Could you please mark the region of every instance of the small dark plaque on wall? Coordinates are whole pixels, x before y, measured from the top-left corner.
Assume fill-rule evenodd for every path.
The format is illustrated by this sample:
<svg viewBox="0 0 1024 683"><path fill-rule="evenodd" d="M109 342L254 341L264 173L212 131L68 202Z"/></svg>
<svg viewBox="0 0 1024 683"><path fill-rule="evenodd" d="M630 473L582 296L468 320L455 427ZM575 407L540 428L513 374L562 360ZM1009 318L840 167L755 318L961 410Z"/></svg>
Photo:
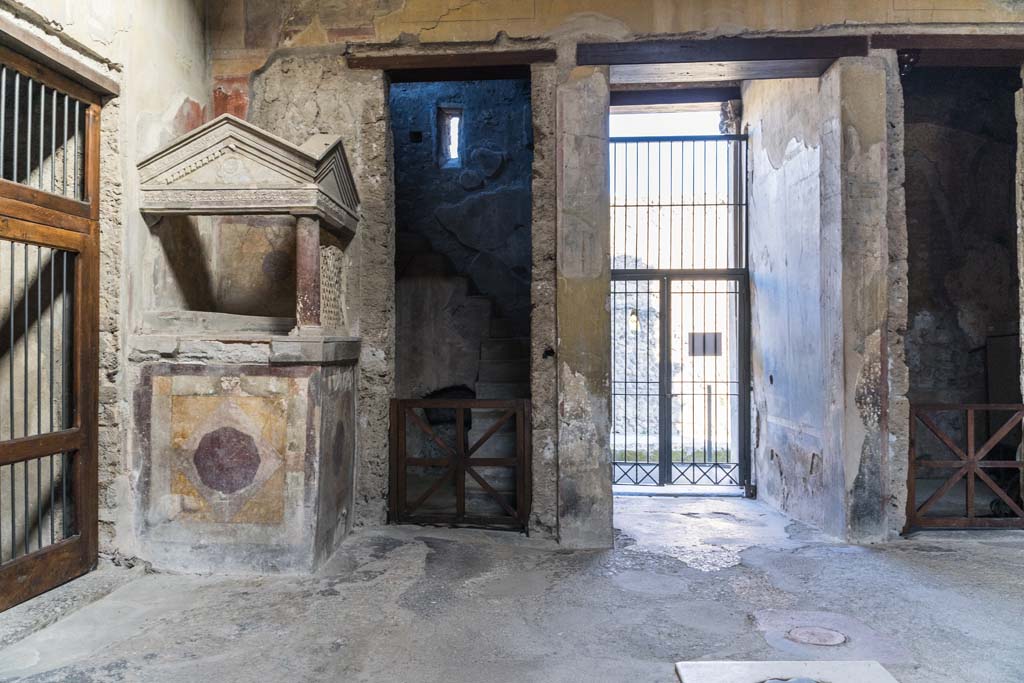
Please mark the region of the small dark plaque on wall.
<svg viewBox="0 0 1024 683"><path fill-rule="evenodd" d="M689 335L689 356L722 356L722 334L719 332L691 332Z"/></svg>

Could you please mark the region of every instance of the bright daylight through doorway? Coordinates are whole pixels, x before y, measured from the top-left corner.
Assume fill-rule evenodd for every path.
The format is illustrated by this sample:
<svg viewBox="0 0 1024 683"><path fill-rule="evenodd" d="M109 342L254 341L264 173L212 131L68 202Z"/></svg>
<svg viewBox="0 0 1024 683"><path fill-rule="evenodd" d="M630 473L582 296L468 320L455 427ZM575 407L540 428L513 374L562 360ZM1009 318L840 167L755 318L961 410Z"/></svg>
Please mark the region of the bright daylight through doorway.
<svg viewBox="0 0 1024 683"><path fill-rule="evenodd" d="M712 108L645 111L613 108L609 119L612 275L612 426L613 480L616 492L740 494L747 465L748 402L740 387L747 387L746 174L746 140L740 135L722 134L719 104Z"/></svg>

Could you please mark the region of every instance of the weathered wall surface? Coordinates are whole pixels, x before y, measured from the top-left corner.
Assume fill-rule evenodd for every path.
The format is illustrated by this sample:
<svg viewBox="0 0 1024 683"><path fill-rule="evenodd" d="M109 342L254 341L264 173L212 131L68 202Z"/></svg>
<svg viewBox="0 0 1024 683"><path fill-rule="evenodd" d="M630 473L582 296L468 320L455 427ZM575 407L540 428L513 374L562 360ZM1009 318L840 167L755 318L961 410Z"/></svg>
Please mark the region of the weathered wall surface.
<svg viewBox="0 0 1024 683"><path fill-rule="evenodd" d="M888 464L888 493L886 497L888 525L888 535L892 537L902 532L906 517L907 480L909 439L909 374L906 362L905 338L907 327L907 300L908 292L907 269L908 251L905 196L904 113L903 93L896 52L889 50L876 53L883 61L887 77L887 124L888 187L887 210L888 265L887 284L888 312L885 338L889 362L885 367L887 379L887 395L883 436L886 440L883 446Z"/></svg>
<svg viewBox="0 0 1024 683"><path fill-rule="evenodd" d="M1014 110L1014 94L1020 87L1020 75L1017 69L917 69L904 78L907 224L909 244L909 323L905 350L910 371L910 401L921 403L983 403L987 401L984 343L989 335L1017 334L1019 322L1019 300L1011 294L1019 289L1015 199L1017 125Z"/></svg>
<svg viewBox="0 0 1024 683"><path fill-rule="evenodd" d="M89 62L121 83L121 95L105 104L101 120L100 397L100 548L134 553L132 454L129 401L131 389L126 370L126 340L142 316L141 292L152 291L141 284L148 275L145 258L152 236L137 210L135 161L167 140L202 121L202 112L210 98L203 3L198 0L158 0L142 3L68 3L57 0L4 1L0 9L78 59ZM169 55L166 60L153 55Z"/></svg>
<svg viewBox="0 0 1024 683"><path fill-rule="evenodd" d="M363 338L357 396L358 432L357 443L355 523L383 523L385 516L388 468L388 400L393 397L394 351L394 217L392 167L392 141L387 110L387 89L384 77L380 72L350 71L336 48L279 52L252 80L253 98L247 112L250 121L298 144L317 132L342 135L360 197L362 217L355 239L346 248L344 260L348 313L348 334Z"/></svg>
<svg viewBox="0 0 1024 683"><path fill-rule="evenodd" d="M886 145L886 73L881 58L841 59L820 79L749 83L744 88L745 117L751 132L751 269L753 328L752 361L755 415L754 459L759 493L793 516L810 522L837 536L869 539L884 536L888 475L882 438L885 379L883 374L888 258L885 227L888 192Z"/></svg>
<svg viewBox="0 0 1024 683"><path fill-rule="evenodd" d="M475 291L491 298L498 314L527 323L530 306L530 184L533 140L530 113L530 89L529 80L492 80L484 81L394 84L390 90L390 107L395 145L396 229L399 233L413 232L429 240L431 251L444 255L458 273L469 277ZM443 107L461 109L460 144L461 162L447 165L440 162L439 110Z"/></svg>
<svg viewBox="0 0 1024 683"><path fill-rule="evenodd" d="M759 496L796 517L836 533L844 523L840 481L843 465L830 439L830 391L838 357L833 321L840 313L836 292L828 288L829 257L839 235L838 214L828 205L837 201L838 188L825 166L830 160L823 149L838 147L838 78L749 82L744 89L744 126L750 134L750 260L754 426L753 454Z"/></svg>
<svg viewBox="0 0 1024 683"><path fill-rule="evenodd" d="M556 129L557 71L555 65L533 65L531 76L534 155L532 182L532 290L531 335L532 455L532 507L530 525L532 531L546 537L557 537L558 513L558 385L557 362L558 333L556 311L556 217L557 211L555 134Z"/></svg>
<svg viewBox="0 0 1024 683"><path fill-rule="evenodd" d="M138 543L143 556L161 567L187 571L310 571L328 557L347 530L350 506L355 424L352 371L351 367L269 366L266 362L267 344L250 345L250 365L241 357L225 358L241 362L221 364L215 344L199 343L193 351L208 354L203 364L181 362L145 364L135 391L140 457L139 488L141 508Z"/></svg>
<svg viewBox="0 0 1024 683"><path fill-rule="evenodd" d="M558 454L558 514L560 543L569 547L606 547L612 544L612 511L610 455L608 446L610 406L610 318L608 303L610 274L608 158L608 130L607 111L609 95L607 68L575 67L559 85L557 97L557 182L558 202L557 225L558 400L559 410Z"/></svg>
<svg viewBox="0 0 1024 683"><path fill-rule="evenodd" d="M847 525L842 536L855 541L879 540L887 535L888 460L883 433L887 417L885 368L888 362L886 341L888 252L887 221L888 180L887 133L887 91L885 62L879 57L840 60L837 64L841 74L842 145L840 158L842 227L841 250L842 285L843 403L842 443L847 504Z"/></svg>
<svg viewBox="0 0 1024 683"><path fill-rule="evenodd" d="M571 519L569 537L584 538L574 487L593 474L587 493L603 487L598 471L608 419L601 386L605 348L573 336L572 306L603 312L606 290L598 294L592 276L563 278L557 317L554 303L556 254L566 242L541 223L555 224L555 193L579 186L555 174L594 174L594 165L572 169L554 158L556 110L579 107L564 96L556 107L554 93L560 81L567 96L591 77L572 69L571 53L577 38L624 38L652 33L786 31L865 24L939 23L992 22L992 30L1012 30L1024 14L1018 3L996 0L922 0L911 5L886 1L725 3L708 0L685 4L652 0L630 3L576 0L556 3L443 0L323 0L319 2L239 0L203 4L198 0L155 0L143 3L68 3L61 0L0 0L1 7L46 28L55 41L120 78L124 94L104 108L102 176L101 521L104 547L133 552L135 532L131 512L137 449L128 397L137 381L128 363L130 337L139 328L143 312L163 304L152 283L154 258L169 249L189 253L181 242L168 247L144 223L135 208L137 159L214 113L228 111L261 122L299 143L313 131L345 134L363 201L364 222L344 257L345 287L349 303L348 333L364 338L357 394L361 459L357 466L357 522L382 522L387 478L387 399L393 395L393 203L386 89L382 74L347 71L341 56L349 42L491 40L502 31L513 37L546 36L561 45L559 65L534 67L533 97L535 112L533 295L533 390L538 404L534 422L535 504L534 528L551 528L550 503ZM873 308L855 327L866 339L843 354L858 374L853 400L864 408L844 431L859 433L848 464L865 457L864 444L872 443L873 387L879 386L869 348L885 348L886 340L869 340L875 325ZM264 295L287 291L284 257L289 245L269 242L258 256ZM167 297L192 298L210 307L220 306L214 280L191 282L174 273ZM859 152L843 162L872 168L874 143L865 147L857 125ZM579 445L592 434L573 433L566 420L586 422L598 439L589 447ZM588 383L555 413L556 376L561 378L563 396ZM564 435L569 466L560 476L557 443ZM259 298L229 302L236 312L251 312ZM604 529L606 494L600 494L595 528ZM215 244L197 264L214 268ZM847 469L851 490L860 490L857 471ZM570 256L557 263L561 278ZM573 217L559 207L559 220Z"/></svg>
<svg viewBox="0 0 1024 683"><path fill-rule="evenodd" d="M913 4L883 0L845 0L841 2L772 0L764 3L704 1L682 3L664 0L617 2L610 0L568 0L556 3L525 0L324 0L314 3L297 0L226 0L209 4L208 13L215 109L243 115L248 104L250 75L265 64L270 54L277 49L363 42L447 42L493 40L500 32L513 38L544 37L571 42L579 35L622 38L652 34L691 33L731 35L759 31L806 31L829 26L847 28L862 24L992 22L995 29L1013 31L1013 23L1021 20L1024 10L1009 0L922 0Z"/></svg>
<svg viewBox="0 0 1024 683"><path fill-rule="evenodd" d="M827 25L923 22L1012 22L1020 20L1020 4L1009 0L921 0L913 3L882 0L842 0L834 3L821 0L772 0L756 3L734 1L704 0L682 3L665 0L637 0L629 3L612 0L564 0L560 2L537 2L530 0L323 0L313 3L291 0L270 3L266 0L227 0L211 5L211 24L220 59L235 61L234 73L242 63L262 59L254 50L356 40L391 41L410 36L430 42L491 40L500 29L514 37L556 34L564 24L579 20L615 27L634 34L701 32L726 34L768 30L810 30Z"/></svg>

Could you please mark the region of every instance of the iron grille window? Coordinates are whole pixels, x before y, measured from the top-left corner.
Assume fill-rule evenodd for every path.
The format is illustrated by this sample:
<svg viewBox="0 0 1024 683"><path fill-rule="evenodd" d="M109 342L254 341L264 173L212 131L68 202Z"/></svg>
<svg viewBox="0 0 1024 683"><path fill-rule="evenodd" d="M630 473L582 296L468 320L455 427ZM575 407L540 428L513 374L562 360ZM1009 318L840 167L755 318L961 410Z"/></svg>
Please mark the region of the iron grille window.
<svg viewBox="0 0 1024 683"><path fill-rule="evenodd" d="M81 201L85 200L84 164L85 160L84 137L86 112L89 105L4 64L0 69L0 111L4 112L0 120L0 178L43 191Z"/></svg>
<svg viewBox="0 0 1024 683"><path fill-rule="evenodd" d="M719 270L742 269L746 267L746 226L747 222L746 173L746 140L744 136L696 136L665 138L613 138L610 150L612 270Z"/></svg>
<svg viewBox="0 0 1024 683"><path fill-rule="evenodd" d="M738 485L746 481L748 408L747 339L747 241L746 137L737 135L657 138L612 138L610 152L612 288L612 424L613 482L646 485L683 484Z"/></svg>

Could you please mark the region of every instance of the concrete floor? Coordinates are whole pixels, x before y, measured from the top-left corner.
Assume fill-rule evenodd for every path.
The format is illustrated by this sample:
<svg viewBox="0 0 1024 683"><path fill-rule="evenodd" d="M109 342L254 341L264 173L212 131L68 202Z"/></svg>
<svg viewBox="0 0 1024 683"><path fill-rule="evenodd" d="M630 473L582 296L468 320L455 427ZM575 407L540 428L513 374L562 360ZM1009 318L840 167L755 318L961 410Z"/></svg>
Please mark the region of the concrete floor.
<svg viewBox="0 0 1024 683"><path fill-rule="evenodd" d="M1024 681L1024 580L1024 535L1008 533L932 534L877 547L852 547L829 542L756 502L735 498L616 497L617 548L601 552L570 552L508 533L399 527L363 531L348 540L319 576L311 577L203 577L104 570L126 576L110 593L0 651L0 680L70 681L673 681L673 662L692 659L872 659L881 661L902 683ZM800 645L784 637L795 626L820 626L844 632L848 643L835 647ZM0 628L40 611L47 596L0 615Z"/></svg>

